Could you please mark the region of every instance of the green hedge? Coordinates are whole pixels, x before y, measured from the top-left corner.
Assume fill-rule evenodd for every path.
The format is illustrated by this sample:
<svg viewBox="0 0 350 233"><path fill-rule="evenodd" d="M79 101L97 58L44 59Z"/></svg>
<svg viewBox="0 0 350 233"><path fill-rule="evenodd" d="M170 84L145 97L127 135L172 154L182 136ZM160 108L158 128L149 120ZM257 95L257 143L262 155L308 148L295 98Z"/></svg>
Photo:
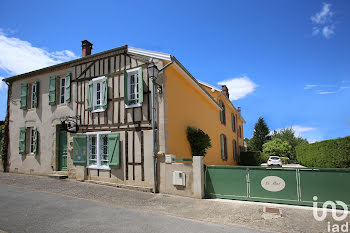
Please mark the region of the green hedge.
<svg viewBox="0 0 350 233"><path fill-rule="evenodd" d="M296 149L297 158L299 163L305 166L310 167L338 168L350 168L350 136L347 137L330 140L323 141L301 146L297 146Z"/></svg>
<svg viewBox="0 0 350 233"><path fill-rule="evenodd" d="M289 160L289 158L287 157L280 157L280 158L282 162L282 164L288 164Z"/></svg>
<svg viewBox="0 0 350 233"><path fill-rule="evenodd" d="M262 162L261 152L257 151L253 151L251 152L241 152L240 155L240 165L247 166L260 166Z"/></svg>

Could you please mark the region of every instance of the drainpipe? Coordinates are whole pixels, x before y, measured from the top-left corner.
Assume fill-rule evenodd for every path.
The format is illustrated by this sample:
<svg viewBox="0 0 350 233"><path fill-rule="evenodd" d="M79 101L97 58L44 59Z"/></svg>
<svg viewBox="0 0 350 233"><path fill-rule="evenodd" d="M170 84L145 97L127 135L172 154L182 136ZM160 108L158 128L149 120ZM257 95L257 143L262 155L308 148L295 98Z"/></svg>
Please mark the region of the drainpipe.
<svg viewBox="0 0 350 233"><path fill-rule="evenodd" d="M156 149L157 143L156 132L155 117L156 113L155 100L155 89L156 85L160 85L156 83L156 79L158 78L158 74L164 70L172 64L173 64L173 60L171 60L171 62L166 65L162 68L160 69L156 77L152 77L152 121L152 126L153 144L153 148L152 152L153 154L153 159L154 179L154 193L157 193L158 191L157 186L158 188L157 179L157 162Z"/></svg>

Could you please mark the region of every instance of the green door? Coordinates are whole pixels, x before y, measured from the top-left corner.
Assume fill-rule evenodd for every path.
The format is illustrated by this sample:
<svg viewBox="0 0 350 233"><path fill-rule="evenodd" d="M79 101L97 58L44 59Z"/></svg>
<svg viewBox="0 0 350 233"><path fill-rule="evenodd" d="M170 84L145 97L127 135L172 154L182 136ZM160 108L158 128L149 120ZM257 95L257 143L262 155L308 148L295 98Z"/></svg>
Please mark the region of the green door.
<svg viewBox="0 0 350 233"><path fill-rule="evenodd" d="M59 144L58 161L58 170L61 171L66 171L67 169L67 132L63 130L59 130Z"/></svg>

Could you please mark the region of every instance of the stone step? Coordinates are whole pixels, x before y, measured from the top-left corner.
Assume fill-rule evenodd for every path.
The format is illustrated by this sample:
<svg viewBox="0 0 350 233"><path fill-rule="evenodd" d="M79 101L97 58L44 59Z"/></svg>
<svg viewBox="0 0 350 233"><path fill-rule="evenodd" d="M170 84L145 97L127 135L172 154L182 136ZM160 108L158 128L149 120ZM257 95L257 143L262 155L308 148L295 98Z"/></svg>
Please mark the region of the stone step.
<svg viewBox="0 0 350 233"><path fill-rule="evenodd" d="M64 174L49 174L48 176L49 178L60 179L67 179L68 177L68 175Z"/></svg>

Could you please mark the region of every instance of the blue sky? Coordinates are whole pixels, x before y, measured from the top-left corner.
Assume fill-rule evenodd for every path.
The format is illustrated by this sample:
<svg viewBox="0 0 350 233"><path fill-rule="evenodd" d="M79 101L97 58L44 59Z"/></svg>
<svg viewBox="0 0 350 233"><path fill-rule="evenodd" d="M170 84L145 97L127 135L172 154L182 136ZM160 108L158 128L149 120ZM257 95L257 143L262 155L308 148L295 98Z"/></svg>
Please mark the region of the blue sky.
<svg viewBox="0 0 350 233"><path fill-rule="evenodd" d="M135 47L170 53L179 59L184 66L198 79L219 87L222 82L229 86L231 98L235 106L241 106L243 115L247 123L244 129L245 137L251 137L254 126L259 116L263 116L271 130L294 126L297 132L311 141L328 139L350 135L350 4L349 0L325 1L268 1L253 0L241 1L161 1L157 2L145 1L30 1L1 0L0 5L0 77L6 77L41 67L76 58L81 55L81 40L87 39L93 43L93 53L99 52L126 44ZM5 85L0 84L0 120L5 117L7 91Z"/></svg>

